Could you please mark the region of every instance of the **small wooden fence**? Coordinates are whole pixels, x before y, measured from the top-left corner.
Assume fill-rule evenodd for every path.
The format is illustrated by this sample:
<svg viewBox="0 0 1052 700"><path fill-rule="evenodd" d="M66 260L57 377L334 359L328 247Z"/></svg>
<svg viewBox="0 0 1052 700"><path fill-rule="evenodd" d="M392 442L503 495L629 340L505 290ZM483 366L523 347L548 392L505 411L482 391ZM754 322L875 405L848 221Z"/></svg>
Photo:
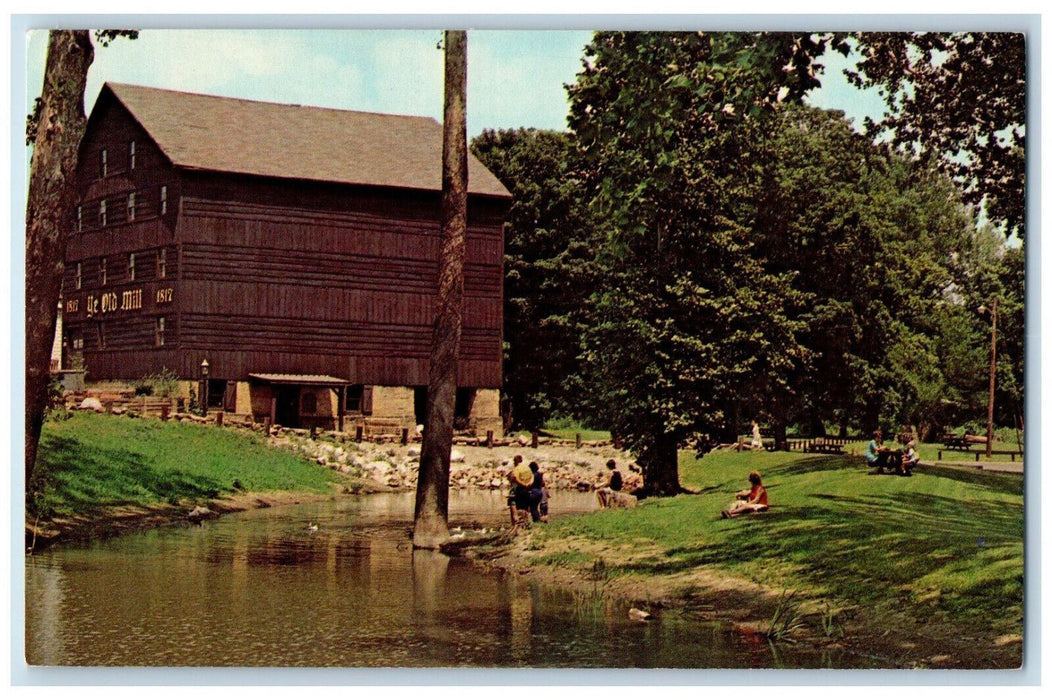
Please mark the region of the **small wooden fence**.
<svg viewBox="0 0 1052 700"><path fill-rule="evenodd" d="M107 412L118 413L135 412L141 415L165 419L182 410L183 400L175 398L164 398L143 396L114 401L103 401L103 405Z"/></svg>
<svg viewBox="0 0 1052 700"><path fill-rule="evenodd" d="M829 454L844 454L846 446L853 443L864 442L865 438L858 436L852 437L824 437L787 440L788 451L797 451L806 453Z"/></svg>

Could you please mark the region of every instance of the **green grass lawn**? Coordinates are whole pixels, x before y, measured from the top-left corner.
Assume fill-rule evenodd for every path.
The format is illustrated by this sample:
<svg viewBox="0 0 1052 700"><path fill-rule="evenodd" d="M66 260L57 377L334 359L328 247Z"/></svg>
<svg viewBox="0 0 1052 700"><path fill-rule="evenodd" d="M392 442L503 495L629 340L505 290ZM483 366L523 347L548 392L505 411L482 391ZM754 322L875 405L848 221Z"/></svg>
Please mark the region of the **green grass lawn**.
<svg viewBox="0 0 1052 700"><path fill-rule="evenodd" d="M603 543L646 554L619 564L604 562L610 575L653 575L685 573L697 567L709 567L780 590L799 590L812 599L832 600L843 606L863 606L875 614L908 612L911 617L931 622L979 619L985 628L995 623L1006 632L1021 632L1023 585L1023 481L1021 475L988 473L951 467L921 467L912 478L869 475L861 457L814 456L779 452L717 452L696 460L691 452L682 452L680 466L681 483L698 494L643 500L637 508L556 519L535 533L541 558L562 556L542 553L565 538ZM747 488L747 474L754 468L762 474L772 506L768 513L728 520L719 518L737 490ZM587 569L596 557L579 556L573 562L552 562Z"/></svg>
<svg viewBox="0 0 1052 700"><path fill-rule="evenodd" d="M609 431L595 430L583 428L545 428L544 432L556 438L564 440L575 440L578 434L583 441L609 441L611 436Z"/></svg>
<svg viewBox="0 0 1052 700"><path fill-rule="evenodd" d="M266 447L261 435L184 423L80 413L75 413L67 420L45 422L36 470L45 487L36 498L26 502L32 516L88 515L115 506L149 507L157 504L201 501L235 491L235 479L244 491L290 491L327 492L336 478L332 472L291 453Z"/></svg>

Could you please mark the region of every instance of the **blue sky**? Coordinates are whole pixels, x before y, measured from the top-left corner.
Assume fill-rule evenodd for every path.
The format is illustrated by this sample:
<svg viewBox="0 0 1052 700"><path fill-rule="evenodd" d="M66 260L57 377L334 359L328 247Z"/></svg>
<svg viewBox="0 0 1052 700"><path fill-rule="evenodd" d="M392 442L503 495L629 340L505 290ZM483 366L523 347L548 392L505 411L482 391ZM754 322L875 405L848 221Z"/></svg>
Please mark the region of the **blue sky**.
<svg viewBox="0 0 1052 700"><path fill-rule="evenodd" d="M269 101L442 118L442 52L436 48L442 34L439 30L251 30L157 29L143 31L136 41L120 40L97 50L87 89L86 108L89 112L103 82L110 81ZM566 127L567 102L564 84L572 82L580 68L584 47L591 35L589 31L477 30L469 32L468 105L468 133L471 138L486 128L534 127L560 130ZM821 107L844 109L850 117L876 113L881 104L874 96L861 95L839 75L844 61L838 55L831 58L823 88L811 101ZM27 104L39 93L46 50L46 32L41 30L27 34Z"/></svg>
<svg viewBox="0 0 1052 700"><path fill-rule="evenodd" d="M89 111L104 81L124 82L181 90L269 101L442 118L443 54L437 47L442 31L369 30L365 31L315 30L144 30L136 41L120 40L98 51L89 75L86 107ZM532 127L564 129L567 106L563 84L575 79L589 31L471 31L469 37L468 136L475 136L484 128ZM39 93L46 49L46 31L30 34L27 73L27 92Z"/></svg>

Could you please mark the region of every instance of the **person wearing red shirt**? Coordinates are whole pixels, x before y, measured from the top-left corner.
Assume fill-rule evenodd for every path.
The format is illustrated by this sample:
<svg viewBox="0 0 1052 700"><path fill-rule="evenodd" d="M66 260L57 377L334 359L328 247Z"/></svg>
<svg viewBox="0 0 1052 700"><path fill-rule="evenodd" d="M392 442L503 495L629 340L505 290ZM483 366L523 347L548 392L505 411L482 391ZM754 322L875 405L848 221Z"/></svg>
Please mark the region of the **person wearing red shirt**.
<svg viewBox="0 0 1052 700"><path fill-rule="evenodd" d="M732 518L742 514L760 512L768 509L768 500L766 488L763 486L760 474L756 471L752 471L748 477L751 487L736 494L736 502L726 510L722 511L722 518Z"/></svg>

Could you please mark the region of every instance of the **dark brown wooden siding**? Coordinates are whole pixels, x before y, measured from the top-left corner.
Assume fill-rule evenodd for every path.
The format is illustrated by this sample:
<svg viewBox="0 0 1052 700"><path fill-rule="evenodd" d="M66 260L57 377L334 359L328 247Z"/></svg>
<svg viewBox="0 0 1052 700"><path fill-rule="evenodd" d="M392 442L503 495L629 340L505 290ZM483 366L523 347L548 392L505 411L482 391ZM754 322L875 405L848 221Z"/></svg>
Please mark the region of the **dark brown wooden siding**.
<svg viewBox="0 0 1052 700"><path fill-rule="evenodd" d="M76 339L81 342L90 379L134 379L177 364L178 322L177 314L179 253L175 238L179 185L179 176L149 137L121 106L106 100L93 114L91 124L82 144L77 179L81 221L71 221L72 233L67 249L63 283L64 342L71 349ZM157 318L165 317L164 347L157 347ZM167 187L167 213L161 213L161 186ZM107 201L105 226L99 219L100 201ZM163 278L159 273L158 259L162 248L165 252ZM128 210L128 195L135 192L134 217ZM107 171L102 175L101 151L107 150ZM135 141L135 162L132 168L130 142ZM130 273L130 254L134 254L134 279ZM105 284L100 273L105 259ZM78 263L81 277L77 285Z"/></svg>
<svg viewBox="0 0 1052 700"><path fill-rule="evenodd" d="M216 376L240 378L251 372L329 373L363 384L425 385L437 280L439 240L435 194L404 193L396 196L363 188L331 188L317 185L258 183L252 187L222 179L199 178L185 189L180 227L183 306L179 347L195 355L222 348L223 353L208 356ZM503 203L480 201L470 227L465 272L465 305L460 381L465 386L492 387L500 386ZM237 195L237 201L216 200Z"/></svg>
<svg viewBox="0 0 1052 700"><path fill-rule="evenodd" d="M66 339L81 338L90 379L135 379L167 367L185 378L197 378L201 361L208 358L213 378L244 381L250 372L330 374L364 385L425 386L437 279L439 193L176 171L122 106L110 101L94 112L81 152L78 186L82 201L81 222L68 247L64 284ZM509 202L503 198L470 198L462 346L458 383L469 388L501 386L503 220ZM165 346L156 347L157 318L165 318ZM166 277L157 278L157 255L166 250ZM107 202L106 226L99 225L98 210L101 199ZM135 192L135 220L129 220L127 205L130 192ZM160 213L160 187L167 187L167 213ZM136 168L129 167L129 142L136 142ZM128 278L128 254L135 253L135 280ZM141 304L123 305L126 293L138 293ZM102 177L99 153L107 148L107 175ZM106 258L106 284L100 281L101 258ZM98 301L105 295L110 299L105 313ZM80 288L76 284L76 263L80 263ZM99 346L100 321L105 347Z"/></svg>
<svg viewBox="0 0 1052 700"><path fill-rule="evenodd" d="M141 227L145 231L163 229L171 234L176 223L179 178L167 159L137 122L124 109L104 92L100 99L101 103L94 111L79 153L77 185L81 210L80 233L101 232L103 241L122 230L122 225L129 224L128 194L135 193L135 223L153 222L154 226ZM99 220L99 204L103 199L107 202L107 225L102 227ZM161 215L161 186L167 186L168 213ZM101 155L104 148L107 153L107 174L102 176ZM130 145L135 142L135 167L131 166ZM98 242L88 235L84 242L88 244ZM71 225L78 230L75 218Z"/></svg>

